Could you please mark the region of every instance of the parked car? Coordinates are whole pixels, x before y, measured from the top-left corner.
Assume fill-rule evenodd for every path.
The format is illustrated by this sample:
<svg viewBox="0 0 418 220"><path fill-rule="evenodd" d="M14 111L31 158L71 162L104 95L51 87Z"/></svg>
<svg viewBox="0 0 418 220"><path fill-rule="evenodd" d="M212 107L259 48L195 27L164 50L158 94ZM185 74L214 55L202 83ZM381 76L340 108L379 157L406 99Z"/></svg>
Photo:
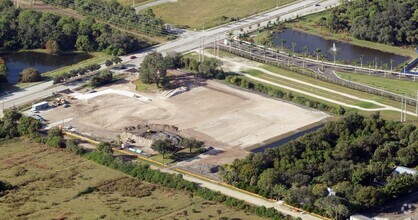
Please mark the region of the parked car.
<svg viewBox="0 0 418 220"><path fill-rule="evenodd" d="M130 56L130 59L134 59L138 58L134 55Z"/></svg>

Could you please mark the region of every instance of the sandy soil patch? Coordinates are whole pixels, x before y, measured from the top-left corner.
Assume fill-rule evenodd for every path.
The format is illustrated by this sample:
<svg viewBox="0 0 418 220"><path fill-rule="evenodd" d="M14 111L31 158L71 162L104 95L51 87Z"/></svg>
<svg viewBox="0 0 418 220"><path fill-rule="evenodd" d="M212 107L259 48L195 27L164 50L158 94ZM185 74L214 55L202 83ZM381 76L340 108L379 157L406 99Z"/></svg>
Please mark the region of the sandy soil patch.
<svg viewBox="0 0 418 220"><path fill-rule="evenodd" d="M243 157L246 153L240 149L251 146L272 138L322 120L329 116L325 113L302 108L288 103L271 99L255 94L235 89L214 81L208 81L206 85L194 88L187 92L180 94L168 99L156 94L141 94L134 91L129 83L114 85L100 89L99 93L103 91L124 91L147 97L152 100L139 99L123 95L119 92L112 93L106 92L102 95L83 100L76 100L71 103L71 107L67 108L58 107L43 113L41 115L52 123L68 118L74 118L66 124L75 127L81 132L94 136L107 139L115 138L124 127L145 123L154 124L164 124L177 126L181 134L187 136L193 136L223 150L219 155L224 155L230 160L239 157Z"/></svg>

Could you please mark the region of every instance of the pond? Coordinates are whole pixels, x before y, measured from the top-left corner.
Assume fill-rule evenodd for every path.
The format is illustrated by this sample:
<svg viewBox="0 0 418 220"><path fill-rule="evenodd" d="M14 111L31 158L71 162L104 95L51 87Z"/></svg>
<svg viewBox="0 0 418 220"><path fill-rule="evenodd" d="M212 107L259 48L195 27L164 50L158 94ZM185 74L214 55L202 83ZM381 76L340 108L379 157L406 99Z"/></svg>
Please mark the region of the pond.
<svg viewBox="0 0 418 220"><path fill-rule="evenodd" d="M402 64L410 58L390 53L384 52L374 49L367 48L343 42L339 41L325 39L319 36L289 29L283 31L274 33L274 44L281 48L281 39L285 39L286 43L284 44L287 49L292 49L292 42L296 43L295 50L296 53L304 53L303 47L307 46L310 55L315 55L314 51L318 48L322 51L321 52L329 61L333 60L333 54L331 50L334 46L334 43L337 52L336 59L338 61L343 61L350 64L357 62L360 66L360 56L364 54L363 63L364 67L377 61L378 65L387 64L390 69L390 60L393 59L393 67L395 67Z"/></svg>
<svg viewBox="0 0 418 220"><path fill-rule="evenodd" d="M281 139L280 139L269 144L267 144L251 150L252 153L257 153L264 152L266 149L280 147L280 146L296 139L308 133L314 132L315 131L325 126L322 124L312 128L302 131L296 133L288 137Z"/></svg>
<svg viewBox="0 0 418 220"><path fill-rule="evenodd" d="M92 57L91 55L82 53L63 55L52 55L43 53L33 52L17 52L19 53L5 54L0 55L6 62L7 66L9 70L8 78L8 82L12 84L17 83L19 79L19 73L26 68L32 67L38 70L42 73L51 71L70 65L75 64L84 60L88 59Z"/></svg>

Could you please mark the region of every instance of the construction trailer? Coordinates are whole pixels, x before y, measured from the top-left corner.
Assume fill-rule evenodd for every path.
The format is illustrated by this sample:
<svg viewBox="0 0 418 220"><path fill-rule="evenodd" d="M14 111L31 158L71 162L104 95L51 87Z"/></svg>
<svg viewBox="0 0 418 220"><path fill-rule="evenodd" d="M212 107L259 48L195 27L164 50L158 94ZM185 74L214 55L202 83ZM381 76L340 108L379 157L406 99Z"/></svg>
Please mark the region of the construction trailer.
<svg viewBox="0 0 418 220"><path fill-rule="evenodd" d="M45 102L42 102L32 105L32 109L30 110L34 111L37 111L45 109L49 107L49 106L48 102L44 101Z"/></svg>

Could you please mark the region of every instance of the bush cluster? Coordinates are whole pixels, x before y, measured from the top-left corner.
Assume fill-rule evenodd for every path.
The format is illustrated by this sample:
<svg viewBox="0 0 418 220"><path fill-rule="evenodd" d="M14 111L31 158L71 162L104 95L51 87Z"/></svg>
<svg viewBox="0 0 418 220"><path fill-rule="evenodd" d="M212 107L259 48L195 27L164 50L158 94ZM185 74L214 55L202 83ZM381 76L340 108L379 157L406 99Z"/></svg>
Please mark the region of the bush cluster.
<svg viewBox="0 0 418 220"><path fill-rule="evenodd" d="M61 83L66 81L71 78L80 76L84 75L89 72L95 71L100 69L102 67L98 64L93 64L91 65L66 72L60 75L53 78L53 80L54 84Z"/></svg>
<svg viewBox="0 0 418 220"><path fill-rule="evenodd" d="M92 87L97 87L108 84L108 83L112 82L113 78L113 74L111 71L105 70L94 76L90 78L89 85Z"/></svg>

